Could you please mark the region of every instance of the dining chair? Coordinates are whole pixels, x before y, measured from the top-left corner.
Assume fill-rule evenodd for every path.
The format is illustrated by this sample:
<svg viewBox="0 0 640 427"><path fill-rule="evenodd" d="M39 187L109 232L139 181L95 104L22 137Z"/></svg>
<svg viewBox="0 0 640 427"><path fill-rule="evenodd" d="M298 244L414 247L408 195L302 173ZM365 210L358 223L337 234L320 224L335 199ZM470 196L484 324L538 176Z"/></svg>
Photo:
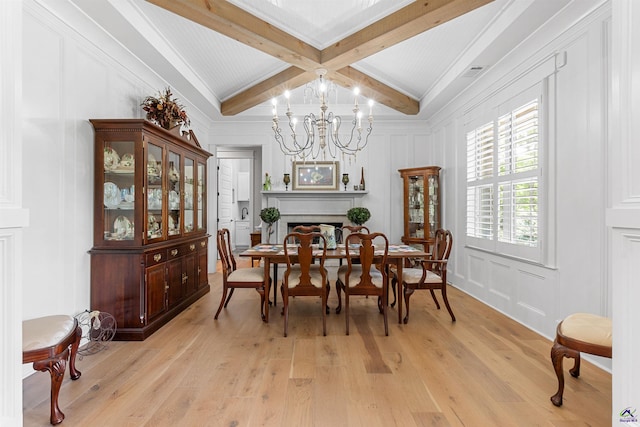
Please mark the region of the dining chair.
<svg viewBox="0 0 640 427"><path fill-rule="evenodd" d="M387 237L382 233L375 232L366 234L362 233L353 233L346 237L345 246L347 264L338 268L336 285L338 297L338 306L335 313L340 313L342 307L341 292L345 292L345 303L346 335L349 335L349 303L351 295L378 296L378 309L383 315L384 319L385 335L388 335L388 285L386 268L389 243ZM360 264L354 264L353 257L359 258Z"/></svg>
<svg viewBox="0 0 640 427"><path fill-rule="evenodd" d="M408 324L410 304L409 304L410 298L414 291L420 289L428 289L436 305L437 309L440 309L440 305L436 297L434 290L440 290L446 307L453 321L457 320L450 306L447 296L447 264L449 256L451 252L453 241L452 233L449 230L439 229L435 231L435 239L431 256L420 261L417 267L413 268L403 268L401 281L403 289L403 293L406 309L406 314L403 321ZM394 273L392 276L392 286L395 286L399 279Z"/></svg>
<svg viewBox="0 0 640 427"><path fill-rule="evenodd" d="M350 234L362 232L366 232L366 234L370 234L370 230L365 226L360 225L356 226L352 226L346 225L341 228L339 234L340 238L340 242L343 242ZM355 258L352 260L354 264L359 264L359 258ZM343 260L341 257L338 264L341 266L343 265Z"/></svg>
<svg viewBox="0 0 640 427"><path fill-rule="evenodd" d="M329 292L329 287L327 271L324 266L326 255L326 241L324 236L318 232L303 233L295 232L288 234L284 240L284 253L287 265L283 278L281 288L283 303L282 313L284 317L284 336L287 338L289 314L289 296L320 296L322 310L323 335L326 335L326 328L327 300ZM317 238L325 243L322 248L314 249L313 240ZM313 263L317 259L320 263Z"/></svg>
<svg viewBox="0 0 640 427"><path fill-rule="evenodd" d="M271 279L265 276L263 267L238 268L235 259L231 250L230 233L228 229L224 228L217 231L217 245L223 271L223 292L219 307L213 319L217 319L223 307L226 308L236 288L254 288L261 295L261 317L263 321L267 321L264 311L266 281Z"/></svg>

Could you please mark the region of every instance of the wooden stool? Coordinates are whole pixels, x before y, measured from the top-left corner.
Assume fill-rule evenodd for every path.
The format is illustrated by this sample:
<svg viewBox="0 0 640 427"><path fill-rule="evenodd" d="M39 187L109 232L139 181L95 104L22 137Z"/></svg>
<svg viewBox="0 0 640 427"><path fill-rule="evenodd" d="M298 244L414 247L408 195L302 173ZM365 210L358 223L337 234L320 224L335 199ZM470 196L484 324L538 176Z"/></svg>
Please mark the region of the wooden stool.
<svg viewBox="0 0 640 427"><path fill-rule="evenodd" d="M58 407L58 396L63 379L68 358L70 360L69 367L71 380L76 380L81 376L81 372L76 369L75 364L76 355L81 339L82 331L74 317L63 315L54 315L23 321L23 363L33 362L33 369L41 371L49 371L51 378L51 408L50 421L53 425L61 423L66 415ZM69 355L69 347L71 347L71 351Z"/></svg>
<svg viewBox="0 0 640 427"><path fill-rule="evenodd" d="M555 339L551 351L551 358L558 380L558 391L550 399L555 406L561 406L563 402L564 379L563 372L563 357L569 357L575 359L574 367L568 371L576 379L580 373L580 352L611 358L612 354L612 324L611 319L596 315L584 313L575 313L566 318L558 324Z"/></svg>

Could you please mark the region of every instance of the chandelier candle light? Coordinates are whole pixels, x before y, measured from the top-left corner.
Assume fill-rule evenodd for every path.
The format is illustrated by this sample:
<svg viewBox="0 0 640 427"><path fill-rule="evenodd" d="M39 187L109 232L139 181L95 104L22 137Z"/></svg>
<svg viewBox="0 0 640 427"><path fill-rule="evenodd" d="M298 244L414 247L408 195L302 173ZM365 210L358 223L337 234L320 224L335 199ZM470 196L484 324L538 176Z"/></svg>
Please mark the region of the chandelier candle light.
<svg viewBox="0 0 640 427"><path fill-rule="evenodd" d="M287 156L291 156L303 160L317 160L322 153L322 159L326 160L328 151L329 156L335 159L340 152L344 161L346 155L350 161L355 158L357 152L365 148L372 130L373 122L372 108L374 103L370 99L368 103L369 107L368 123L363 136L362 118L363 114L358 105L359 88L354 88L354 96L353 117L348 133L340 135L342 118L332 112L328 112L327 97L327 85L324 79L326 69L319 69L315 72L318 76L318 94L320 101L320 112L318 117L313 113L306 114L301 122L304 130L302 135L296 132L296 128L298 120L291 111L289 90L285 92L287 107L286 115L291 134L288 142L280 126L277 111L277 98L272 99L273 111L272 128L274 132L275 139L278 143L282 152Z"/></svg>

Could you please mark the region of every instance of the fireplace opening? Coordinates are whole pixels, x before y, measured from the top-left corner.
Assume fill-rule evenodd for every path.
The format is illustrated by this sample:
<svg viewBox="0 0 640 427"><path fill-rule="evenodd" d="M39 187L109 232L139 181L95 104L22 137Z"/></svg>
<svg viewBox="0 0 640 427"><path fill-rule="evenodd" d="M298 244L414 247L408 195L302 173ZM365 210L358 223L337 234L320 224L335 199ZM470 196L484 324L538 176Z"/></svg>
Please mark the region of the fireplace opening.
<svg viewBox="0 0 640 427"><path fill-rule="evenodd" d="M335 227L335 233L336 243L342 243L342 231L343 223L339 222L323 222L322 224L330 225ZM321 225L316 222L287 222L287 234L293 232L293 228L297 226L308 226ZM318 244L318 238L314 238L313 244Z"/></svg>

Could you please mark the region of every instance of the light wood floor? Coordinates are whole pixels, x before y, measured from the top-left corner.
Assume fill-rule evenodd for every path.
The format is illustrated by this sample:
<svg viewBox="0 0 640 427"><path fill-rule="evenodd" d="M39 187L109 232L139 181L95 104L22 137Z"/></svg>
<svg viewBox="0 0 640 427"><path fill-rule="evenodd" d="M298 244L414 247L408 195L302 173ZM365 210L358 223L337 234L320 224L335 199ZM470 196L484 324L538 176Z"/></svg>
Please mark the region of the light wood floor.
<svg viewBox="0 0 640 427"><path fill-rule="evenodd" d="M399 326L395 309L389 311L390 333L385 338L382 319L374 299L352 298L351 336L345 336L345 313L328 315L327 337L322 337L319 298L299 297L291 303L289 337L284 339L280 299L268 325L259 318L259 296L254 290L237 290L229 306L216 322L213 318L221 293L221 275L211 274L212 291L144 342L111 342L107 350L77 360L83 377L70 382L67 371L60 395L60 407L67 416L62 426L403 426L611 426L611 375L583 360L581 378L575 379L566 372L573 362L565 359L565 404L558 409L548 400L558 387L549 354L552 343L452 287L449 296L458 322L452 323L446 309L436 310L428 292L420 291L413 294L410 324ZM49 374L38 372L23 381L24 426L49 426ZM334 287L329 305L336 306Z"/></svg>

